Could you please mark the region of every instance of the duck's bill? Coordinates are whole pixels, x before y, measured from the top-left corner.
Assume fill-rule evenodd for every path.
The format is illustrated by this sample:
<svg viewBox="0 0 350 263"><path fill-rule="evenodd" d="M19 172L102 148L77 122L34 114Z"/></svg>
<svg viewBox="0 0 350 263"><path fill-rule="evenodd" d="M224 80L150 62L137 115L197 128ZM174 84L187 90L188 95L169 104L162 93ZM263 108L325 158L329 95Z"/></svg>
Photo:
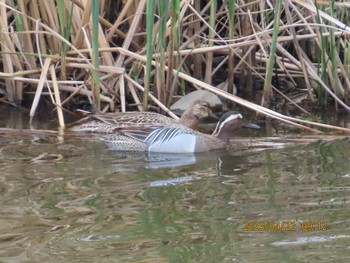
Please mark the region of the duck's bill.
<svg viewBox="0 0 350 263"><path fill-rule="evenodd" d="M256 129L261 129L261 127L259 125L251 123L246 123L243 127L247 128Z"/></svg>
<svg viewBox="0 0 350 263"><path fill-rule="evenodd" d="M210 117L216 120L217 120L221 119L217 116L219 115L217 115L211 111L209 114Z"/></svg>

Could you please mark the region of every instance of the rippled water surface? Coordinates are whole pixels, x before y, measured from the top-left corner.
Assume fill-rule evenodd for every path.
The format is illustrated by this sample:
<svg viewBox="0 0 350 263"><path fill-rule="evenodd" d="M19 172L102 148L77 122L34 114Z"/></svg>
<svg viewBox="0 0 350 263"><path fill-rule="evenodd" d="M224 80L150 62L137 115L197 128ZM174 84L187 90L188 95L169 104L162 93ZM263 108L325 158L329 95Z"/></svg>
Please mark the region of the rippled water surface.
<svg viewBox="0 0 350 263"><path fill-rule="evenodd" d="M116 153L109 152L104 145L88 137L0 133L0 262L349 262L350 252L350 141L346 138L326 142L302 143L296 140L289 144L281 143L270 149L254 149L195 155L152 155Z"/></svg>

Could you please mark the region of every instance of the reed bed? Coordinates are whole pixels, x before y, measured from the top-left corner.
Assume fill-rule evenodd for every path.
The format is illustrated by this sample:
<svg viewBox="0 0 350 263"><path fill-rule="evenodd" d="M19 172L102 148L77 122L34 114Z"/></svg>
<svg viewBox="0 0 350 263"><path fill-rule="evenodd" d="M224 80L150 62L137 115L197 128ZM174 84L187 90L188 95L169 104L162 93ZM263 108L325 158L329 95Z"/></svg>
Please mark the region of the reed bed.
<svg viewBox="0 0 350 263"><path fill-rule="evenodd" d="M309 130L316 131L303 124L346 130L346 128L335 127L291 117L274 110L276 95L286 103L293 104L304 114L309 114L307 110L300 107L290 95L291 91L304 94L311 106L318 107L333 107L349 110L350 88L350 51L349 44L350 26L350 3L330 0L305 1L299 0L249 0L241 1L135 0L120 1L104 0L32 0L26 1L0 0L0 81L1 101L19 105L25 101L31 104L30 116L33 117L43 96L48 96L57 111L60 126L64 126L63 112L75 107L77 101L88 100L94 112L126 111L128 107L143 110L156 106L166 111L176 98L195 89L206 89L236 103L254 110L260 113ZM226 86L224 90L217 87Z"/></svg>

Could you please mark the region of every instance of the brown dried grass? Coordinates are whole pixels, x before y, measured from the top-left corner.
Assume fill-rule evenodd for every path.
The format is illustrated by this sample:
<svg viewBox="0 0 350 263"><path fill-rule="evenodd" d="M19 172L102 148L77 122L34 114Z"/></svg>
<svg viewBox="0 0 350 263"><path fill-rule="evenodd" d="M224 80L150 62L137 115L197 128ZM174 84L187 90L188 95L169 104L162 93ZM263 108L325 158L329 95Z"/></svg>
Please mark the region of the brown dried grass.
<svg viewBox="0 0 350 263"><path fill-rule="evenodd" d="M220 79L224 82L235 80L239 82L244 95L250 100L255 96L257 79L264 80L271 41L273 17L273 3L268 1L236 1L234 39L228 39L228 10L227 3L217 7L215 24L210 36L209 31L210 3L200 7L200 1L194 1L194 7L187 1L182 1L179 9L180 29L180 42L177 50L168 49L165 54L155 53L152 60L154 80L149 98L162 109L166 110L173 97L197 88L204 88L237 103L274 118L293 123L315 124L286 116L253 103L221 90L209 84ZM86 0L65 0L65 12L72 12L72 16L69 38L66 39L62 32L57 8L55 0L18 1L17 7L11 8L9 0L1 0L0 5L0 62L1 66L0 79L1 84L6 86L6 101L20 105L23 100L32 100L31 117L35 114L43 89L53 90L52 102L57 111L61 126L64 125L62 108L72 102L73 97L80 96L87 97L91 102L91 74L95 67L91 64L92 52L91 3ZM350 7L345 3L334 3L339 16L330 16L329 1L323 1L321 6L316 7L314 1L286 0L283 7L283 18L280 22L275 67L275 77L293 84L295 90L301 89L299 83L303 83L311 102L315 104L320 100L319 94L330 96L337 105L349 110L350 89L349 70L349 40L350 29L346 25ZM144 19L146 0L119 2L119 10L110 9L114 1L105 0L101 4L98 37L100 61L101 102L105 111L126 110L127 104L135 105L140 111L143 95L142 87L146 60ZM331 39L336 40L337 46L336 52L324 53L324 61L317 60L314 52L327 52L331 49L323 47L324 43L330 43ZM306 115L306 111L284 93L283 87L273 87L273 91L296 105ZM170 47L171 33L171 16L167 20L166 41ZM157 46L157 30L160 24L156 17L154 27L154 46ZM221 57L221 63L215 64L211 61ZM34 98L27 92L36 90ZM19 16L22 28L17 27ZM66 53L63 48L64 44L69 47ZM159 74L159 70L165 70L165 74ZM160 59L165 59L163 67ZM345 19L342 23L338 17ZM177 88L184 84L182 89Z"/></svg>

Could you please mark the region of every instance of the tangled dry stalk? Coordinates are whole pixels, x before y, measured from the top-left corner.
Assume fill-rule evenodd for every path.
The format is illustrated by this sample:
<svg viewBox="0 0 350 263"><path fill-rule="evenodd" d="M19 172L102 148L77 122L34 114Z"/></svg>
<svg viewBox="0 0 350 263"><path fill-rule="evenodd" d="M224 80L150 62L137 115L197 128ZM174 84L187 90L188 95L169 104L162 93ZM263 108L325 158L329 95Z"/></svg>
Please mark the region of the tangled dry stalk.
<svg viewBox="0 0 350 263"><path fill-rule="evenodd" d="M48 95L57 109L60 125L64 127L63 110L73 103L73 98L86 98L96 106L96 100L101 101L102 111L114 111L116 107L124 112L128 104L142 110L142 103L147 106L148 99L170 114L167 109L176 96L197 88L206 89L234 102L266 115L308 130L316 131L302 124L315 125L327 128L343 130L347 129L290 117L269 109L272 97L277 94L287 102L295 105L305 112L289 95L283 83L287 83L294 90L306 93L311 103L326 106L331 100L338 107L349 110L350 79L349 18L350 5L344 2L300 0L211 1L189 0L159 1L152 14L145 13L148 0L133 0L123 1L101 0L98 20L97 37L94 44L91 13L93 0L36 0L24 1L0 0L0 7L0 82L7 94L0 100L19 105L25 100L32 100L30 115L32 119L42 97ZM93 91L93 72L98 72L99 99ZM276 43L272 68L268 69L272 43ZM275 6L281 1L280 18L275 22ZM240 97L234 94L233 82L239 83ZM98 64L93 63L94 49L98 45ZM227 91L217 88L217 82L226 83ZM264 96L256 103L250 102L256 100L259 88ZM147 39L152 41L152 51L146 49ZM145 26L146 19L152 19L151 28ZM152 66L147 70L147 60ZM271 74L272 80L265 78ZM34 89L35 97L30 94ZM275 31L276 39L272 38Z"/></svg>

